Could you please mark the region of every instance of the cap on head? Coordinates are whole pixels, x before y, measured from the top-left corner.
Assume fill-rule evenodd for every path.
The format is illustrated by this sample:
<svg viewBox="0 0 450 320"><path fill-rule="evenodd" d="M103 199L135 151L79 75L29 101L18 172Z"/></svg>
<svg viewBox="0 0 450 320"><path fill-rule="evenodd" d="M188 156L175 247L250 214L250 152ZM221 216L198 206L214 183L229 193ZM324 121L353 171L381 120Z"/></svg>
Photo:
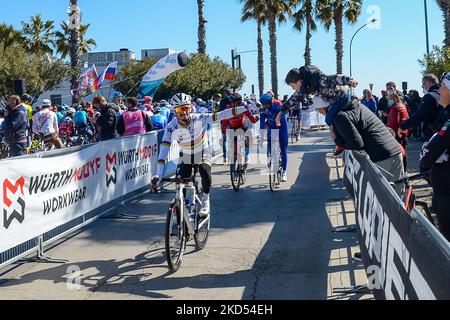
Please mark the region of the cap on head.
<svg viewBox="0 0 450 320"><path fill-rule="evenodd" d="M260 99L260 102L263 104L271 104L273 100L273 95L269 94L271 93L267 93L263 95L262 95Z"/></svg>
<svg viewBox="0 0 450 320"><path fill-rule="evenodd" d="M113 94L113 98L114 100L118 98L123 98L123 97L122 93L118 92L116 92Z"/></svg>
<svg viewBox="0 0 450 320"><path fill-rule="evenodd" d="M42 107L51 107L51 105L52 105L50 100L48 99L43 99L42 103Z"/></svg>
<svg viewBox="0 0 450 320"><path fill-rule="evenodd" d="M28 101L29 103L32 99L32 97L30 95L26 94L25 94L21 96L21 100L24 101Z"/></svg>

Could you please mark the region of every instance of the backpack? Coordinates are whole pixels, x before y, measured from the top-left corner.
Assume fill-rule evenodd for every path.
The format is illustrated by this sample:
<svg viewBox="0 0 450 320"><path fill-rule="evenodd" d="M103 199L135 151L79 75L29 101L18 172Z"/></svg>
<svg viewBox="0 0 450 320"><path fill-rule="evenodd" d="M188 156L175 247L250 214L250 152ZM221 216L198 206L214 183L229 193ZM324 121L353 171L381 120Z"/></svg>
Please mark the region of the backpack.
<svg viewBox="0 0 450 320"><path fill-rule="evenodd" d="M319 91L320 87L320 79L326 75L317 67L312 65L308 65L300 68L300 73L301 77L303 80L302 90L301 94L313 95L317 93Z"/></svg>

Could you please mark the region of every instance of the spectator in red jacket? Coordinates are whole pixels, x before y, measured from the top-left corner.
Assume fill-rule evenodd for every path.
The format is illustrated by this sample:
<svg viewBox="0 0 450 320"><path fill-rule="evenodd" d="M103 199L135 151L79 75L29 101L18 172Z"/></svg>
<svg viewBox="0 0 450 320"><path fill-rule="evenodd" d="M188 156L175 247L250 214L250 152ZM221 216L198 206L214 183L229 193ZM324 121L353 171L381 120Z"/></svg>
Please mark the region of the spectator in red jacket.
<svg viewBox="0 0 450 320"><path fill-rule="evenodd" d="M388 122L388 128L392 129L395 134L396 139L403 147L406 151L407 140L408 134L408 130L403 130L400 128L401 124L409 119L409 114L407 108L403 102L401 98L398 93L394 91L389 93L388 98L388 104L390 108L390 112ZM406 170L407 163L406 160L406 154L404 158L405 170Z"/></svg>

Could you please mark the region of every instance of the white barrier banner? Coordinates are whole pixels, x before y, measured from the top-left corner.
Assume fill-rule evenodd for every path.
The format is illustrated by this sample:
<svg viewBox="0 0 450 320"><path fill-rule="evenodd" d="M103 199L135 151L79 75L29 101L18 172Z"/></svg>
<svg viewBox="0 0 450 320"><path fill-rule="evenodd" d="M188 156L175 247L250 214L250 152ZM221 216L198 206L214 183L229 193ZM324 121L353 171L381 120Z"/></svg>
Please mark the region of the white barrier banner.
<svg viewBox="0 0 450 320"><path fill-rule="evenodd" d="M46 158L25 158L17 160L12 159L0 162L0 196L1 202L0 253L64 224L109 202L148 185L152 176L156 171L158 152L158 145L156 132L144 135L124 138L96 144L83 150L70 154Z"/></svg>
<svg viewBox="0 0 450 320"><path fill-rule="evenodd" d="M313 126L327 126L326 122L325 121L325 116L315 111L314 112L304 111L302 113L302 128L309 128Z"/></svg>

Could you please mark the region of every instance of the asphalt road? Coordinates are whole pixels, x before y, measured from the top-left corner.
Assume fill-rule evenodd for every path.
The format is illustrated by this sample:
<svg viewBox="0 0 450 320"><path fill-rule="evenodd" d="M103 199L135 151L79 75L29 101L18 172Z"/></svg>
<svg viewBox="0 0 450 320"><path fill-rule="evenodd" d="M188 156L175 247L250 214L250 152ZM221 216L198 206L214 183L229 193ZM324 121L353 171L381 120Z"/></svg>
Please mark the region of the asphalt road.
<svg viewBox="0 0 450 320"><path fill-rule="evenodd" d="M0 276L0 299L156 299L235 300L372 299L371 295L347 294L334 294L333 289L365 284L367 280L362 265L351 258L358 249L356 233L334 233L335 228L355 225L353 203L339 200L347 195L341 180L343 171L341 160L331 158L332 144L328 132L306 132L300 143L289 147L289 181L274 193L269 192L267 175L262 174L259 166L251 166L246 186L237 194L231 187L227 166L216 165L213 169L212 214L212 229L207 247L202 252L195 252L192 242L188 247L181 269L175 274L169 274L164 255L164 228L166 211L173 194L150 195L126 205L120 212L139 216L137 220L120 220L100 219L47 252L50 256L68 259L70 263L53 265L29 263L21 265Z"/></svg>

